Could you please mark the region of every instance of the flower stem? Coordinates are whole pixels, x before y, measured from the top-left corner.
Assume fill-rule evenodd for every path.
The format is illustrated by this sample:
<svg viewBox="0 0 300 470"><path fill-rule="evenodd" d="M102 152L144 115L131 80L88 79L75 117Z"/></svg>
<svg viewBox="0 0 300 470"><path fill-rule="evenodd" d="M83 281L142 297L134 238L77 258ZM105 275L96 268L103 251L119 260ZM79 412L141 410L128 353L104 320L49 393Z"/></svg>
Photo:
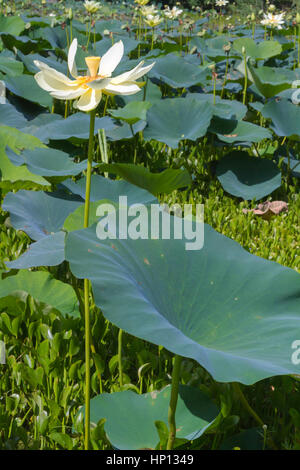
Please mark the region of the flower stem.
<svg viewBox="0 0 300 470"><path fill-rule="evenodd" d="M86 371L85 378L85 450L89 450L90 436L90 311L89 300L90 284L88 279L84 279L84 301L85 323L85 367ZM84 228L88 228L89 220L90 194L91 184L91 175L94 147L94 138L95 116L96 112L94 109L90 114L90 127L88 151L88 156L86 180L85 202L84 213Z"/></svg>
<svg viewBox="0 0 300 470"><path fill-rule="evenodd" d="M174 445L176 434L176 426L175 417L178 398L178 394L180 374L180 370L182 358L181 356L175 355L172 376L171 394L168 412L169 434L167 445L167 450L172 450Z"/></svg>
<svg viewBox="0 0 300 470"><path fill-rule="evenodd" d="M245 74L244 88L243 93L243 103L245 106L247 91L248 82L248 78L247 63L246 52L243 53L244 58Z"/></svg>
<svg viewBox="0 0 300 470"><path fill-rule="evenodd" d="M118 335L118 357L119 375L119 382L121 388L123 385L123 378L122 359L122 339L123 331L124 330L120 329Z"/></svg>

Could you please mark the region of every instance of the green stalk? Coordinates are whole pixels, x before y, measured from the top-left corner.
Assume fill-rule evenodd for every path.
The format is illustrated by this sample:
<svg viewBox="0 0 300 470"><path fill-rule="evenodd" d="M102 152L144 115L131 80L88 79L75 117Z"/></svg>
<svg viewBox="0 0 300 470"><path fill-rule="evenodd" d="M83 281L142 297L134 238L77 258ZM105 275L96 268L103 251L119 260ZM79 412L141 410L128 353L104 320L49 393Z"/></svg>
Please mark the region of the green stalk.
<svg viewBox="0 0 300 470"><path fill-rule="evenodd" d="M123 331L124 330L120 329L118 335L118 357L119 375L119 382L121 388L123 385L123 378L122 359L122 339Z"/></svg>
<svg viewBox="0 0 300 470"><path fill-rule="evenodd" d="M247 90L248 81L247 66L246 51L243 51L244 60L245 70L245 78L243 94L243 103L245 106Z"/></svg>
<svg viewBox="0 0 300 470"><path fill-rule="evenodd" d="M180 375L180 370L182 358L181 356L175 355L172 376L171 394L168 412L169 434L167 445L167 450L173 450L174 443L176 436L176 424L175 417L178 398L178 394Z"/></svg>
<svg viewBox="0 0 300 470"><path fill-rule="evenodd" d="M220 97L221 97L222 100L224 94L224 90L227 80L228 69L229 61L229 54L227 54L226 62L226 66L224 78L223 84Z"/></svg>
<svg viewBox="0 0 300 470"><path fill-rule="evenodd" d="M84 279L84 300L85 322L85 367L86 371L85 382L85 450L89 450L90 436L90 311L89 300L90 284L88 279ZM84 228L88 228L89 220L90 197L92 164L94 149L94 131L96 110L92 110L90 114L90 126L88 150L88 157L86 179L85 204L84 211Z"/></svg>

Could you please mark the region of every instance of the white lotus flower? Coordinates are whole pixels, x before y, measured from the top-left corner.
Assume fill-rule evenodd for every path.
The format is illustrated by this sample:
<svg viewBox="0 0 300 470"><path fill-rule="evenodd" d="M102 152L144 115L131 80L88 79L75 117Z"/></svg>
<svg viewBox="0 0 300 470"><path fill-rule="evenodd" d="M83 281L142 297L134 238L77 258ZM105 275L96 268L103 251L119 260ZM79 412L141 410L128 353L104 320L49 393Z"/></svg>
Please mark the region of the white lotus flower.
<svg viewBox="0 0 300 470"><path fill-rule="evenodd" d="M284 14L285 13L274 15L271 13L266 13L268 14L264 14L264 18L261 22L264 26L268 26L275 27L279 29L282 29L282 26L280 25L284 24L284 18L283 20Z"/></svg>
<svg viewBox="0 0 300 470"><path fill-rule="evenodd" d="M88 69L87 75L83 76L78 75L75 59L77 48L77 39L74 39L70 47L68 54L68 68L73 80L65 75L50 67L41 61L35 60L34 63L40 70L34 77L41 88L49 92L51 96L58 99L69 100L78 99L74 106L80 110L88 112L96 108L100 101L103 93L110 94L129 95L137 93L140 89L140 85L136 80L144 75L154 66L155 62L148 66L143 67L144 61L140 62L135 68L116 77L110 76L118 65L124 53L124 46L122 41L115 43L102 57L86 57L85 59Z"/></svg>
<svg viewBox="0 0 300 470"><path fill-rule="evenodd" d="M149 26L153 28L158 25L163 21L163 18L162 18L158 15L155 16L151 14L150 14L145 17L147 18L144 18L145 23L149 25Z"/></svg>
<svg viewBox="0 0 300 470"><path fill-rule="evenodd" d="M172 20L173 20L179 17L183 12L184 11L180 9L175 6L171 9L170 9L168 5L167 8L165 8L164 12L163 12L166 17Z"/></svg>
<svg viewBox="0 0 300 470"><path fill-rule="evenodd" d="M93 14L97 12L100 8L100 3L92 0L85 0L85 3L83 5L86 10L89 14Z"/></svg>
<svg viewBox="0 0 300 470"><path fill-rule="evenodd" d="M143 6L140 11L141 11L141 14L146 17L149 15L154 15L159 12L158 11L153 4L149 6Z"/></svg>
<svg viewBox="0 0 300 470"><path fill-rule="evenodd" d="M227 3L228 5L229 1L227 0L216 0L216 6L220 7L225 6L226 6Z"/></svg>

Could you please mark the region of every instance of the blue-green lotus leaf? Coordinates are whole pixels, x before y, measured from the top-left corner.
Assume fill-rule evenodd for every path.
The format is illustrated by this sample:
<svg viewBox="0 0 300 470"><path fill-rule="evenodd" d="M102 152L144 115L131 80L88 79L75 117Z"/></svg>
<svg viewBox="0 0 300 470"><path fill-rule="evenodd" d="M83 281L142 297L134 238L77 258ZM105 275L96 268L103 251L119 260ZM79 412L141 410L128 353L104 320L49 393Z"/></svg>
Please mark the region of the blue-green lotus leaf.
<svg viewBox="0 0 300 470"><path fill-rule="evenodd" d="M42 302L53 307L58 310L64 315L66 314L79 317L78 300L74 290L71 286L53 278L49 273L38 271L40 272L33 272L26 270L22 271L15 275L7 277L4 279L0 280L0 298L13 294L18 291L23 291L34 297L37 301Z"/></svg>
<svg viewBox="0 0 300 470"><path fill-rule="evenodd" d="M25 24L23 20L18 16L1 16L0 19L0 32L3 33L7 33L15 35L19 35L24 29L25 28Z"/></svg>
<svg viewBox="0 0 300 470"><path fill-rule="evenodd" d="M214 116L218 116L220 118L229 119L242 120L245 116L247 112L247 107L238 101L236 100L222 99L218 96L215 96L215 105L214 102L214 98L213 94L201 93L190 93L186 95L186 99L193 98L191 99L196 99L202 102L209 103L212 105L213 113Z"/></svg>
<svg viewBox="0 0 300 470"><path fill-rule="evenodd" d="M161 390L139 395L132 391L125 391L108 394L104 393L91 399L91 423L96 424L105 417L104 429L111 444L116 448L122 450L155 449L159 442L159 436L155 425L155 421L161 421L168 425L168 409L171 387L168 386ZM184 385L179 385L178 402L176 412L177 439L194 440L200 437L214 421L218 414L218 409L206 395L198 389ZM84 413L84 407L80 410L79 415Z"/></svg>
<svg viewBox="0 0 300 470"><path fill-rule="evenodd" d="M216 171L217 176L224 190L230 194L248 200L254 199L258 200L270 194L276 189L281 186L281 173L276 165L270 160L263 158L250 157L246 152L235 151L221 159L218 163Z"/></svg>
<svg viewBox="0 0 300 470"><path fill-rule="evenodd" d="M242 55L242 49L245 48L245 55L257 60L260 59L267 59L274 56L279 55L282 51L282 47L278 41L268 40L270 41L264 41L257 43L251 38L238 38L233 43L233 47Z"/></svg>
<svg viewBox="0 0 300 470"><path fill-rule="evenodd" d="M34 240L38 240L46 236L60 231L67 216L83 203L80 197L76 199L61 192L51 193L21 190L16 193L8 193L5 198L3 204L3 209L10 212L11 225L17 230L21 230L28 234Z"/></svg>
<svg viewBox="0 0 300 470"><path fill-rule="evenodd" d="M173 54L170 54L166 56L157 59L155 65L148 74L149 77L157 79L166 83L173 88L187 88L200 83L205 79L208 72L207 67L196 66Z"/></svg>
<svg viewBox="0 0 300 470"><path fill-rule="evenodd" d="M0 105L0 125L4 125L17 128L18 129L20 129L26 126L27 122L26 118L24 117L22 113L18 112L14 106L7 102Z"/></svg>
<svg viewBox="0 0 300 470"><path fill-rule="evenodd" d="M144 189L155 195L162 193L168 194L177 189L190 186L191 182L191 178L189 173L187 170L175 169L167 169L159 173L152 173L146 168L140 165L115 163L116 164L101 164L100 167L101 171L112 173L117 175L131 183Z"/></svg>
<svg viewBox="0 0 300 470"><path fill-rule="evenodd" d="M22 62L18 61L13 58L0 55L0 72L12 77L20 75L22 75L23 71L23 66Z"/></svg>
<svg viewBox="0 0 300 470"><path fill-rule="evenodd" d="M184 98L175 98L171 99L166 99L156 103L148 110L147 117L148 124L144 132L144 137L146 141L154 139L164 143L173 148L177 148L180 141L185 139L194 141L206 134L209 125L213 114L213 107L208 103L199 101L199 100L190 98L188 101Z"/></svg>
<svg viewBox="0 0 300 470"><path fill-rule="evenodd" d="M261 112L264 117L272 120L271 127L275 133L279 136L285 136L290 138L294 140L300 140L300 110L298 106L285 99L278 101L274 100L270 101L262 108Z"/></svg>
<svg viewBox="0 0 300 470"><path fill-rule="evenodd" d="M49 177L54 176L75 176L87 168L87 159L79 163L74 163L72 158L66 153L62 151L46 147L44 148L38 148L31 150L25 150L18 155L11 151L6 152L12 163L16 164L16 160L11 159L16 157L20 164L25 164L30 171L35 174Z"/></svg>
<svg viewBox="0 0 300 470"><path fill-rule="evenodd" d="M132 125L141 120L146 121L147 111L153 105L147 101L132 101L128 103L128 104L121 108L115 109L108 109L108 113L114 118L118 120L124 121L131 125Z"/></svg>
<svg viewBox="0 0 300 470"><path fill-rule="evenodd" d="M85 140L89 138L89 131L90 119L88 113L78 112L65 119L58 115L55 119L51 118L51 114L47 115L48 117L44 123L40 122L29 121L27 124L27 130L32 126L32 133L42 141L46 143L50 140L62 140L71 138L75 138L78 140ZM107 116L105 117L95 119L95 136L100 128L108 131L113 129L116 127L112 119Z"/></svg>
<svg viewBox="0 0 300 470"><path fill-rule="evenodd" d="M272 136L271 132L265 128L249 122L244 121L240 121L229 119L222 119L218 117L214 117L209 128L209 131L216 134L220 140L227 143L242 142L259 142L264 139L270 139Z"/></svg>
<svg viewBox="0 0 300 470"><path fill-rule="evenodd" d="M52 104L53 99L49 93L40 88L33 76L24 74L19 76L5 78L5 83L8 90L18 96L27 100L38 104L44 107L50 108Z"/></svg>
<svg viewBox="0 0 300 470"><path fill-rule="evenodd" d="M213 230L209 225L204 224L204 247L199 250L187 250L186 244L191 239L122 239L97 239L96 226L70 233L66 237L66 258L74 275L79 278L87 278L91 280L95 303L99 306L107 319L120 328L135 336L164 347L173 353L194 359L206 369L216 381L227 382L237 381L248 385L268 377L289 374L298 374L300 367L292 362L292 346L300 321L299 273L276 263L250 254L237 243ZM151 218L148 210L148 227L151 227ZM197 226L197 233L201 235L201 226Z"/></svg>
<svg viewBox="0 0 300 470"><path fill-rule="evenodd" d="M13 261L5 263L8 268L13 269L27 269L32 267L47 266L54 266L58 265L64 261L65 232L61 231L44 237L29 246L28 250L17 259Z"/></svg>
<svg viewBox="0 0 300 470"><path fill-rule="evenodd" d="M90 200L93 202L101 200L108 199L117 204L119 203L119 196L127 196L127 200L129 205L137 203L148 204L157 202L157 199L150 193L144 189L141 188L126 181L120 180L112 180L108 178L105 178L99 175L92 175L91 180L91 189ZM79 196L83 199L85 198L85 193L86 179L84 177L76 182L70 179L63 182L62 187Z"/></svg>

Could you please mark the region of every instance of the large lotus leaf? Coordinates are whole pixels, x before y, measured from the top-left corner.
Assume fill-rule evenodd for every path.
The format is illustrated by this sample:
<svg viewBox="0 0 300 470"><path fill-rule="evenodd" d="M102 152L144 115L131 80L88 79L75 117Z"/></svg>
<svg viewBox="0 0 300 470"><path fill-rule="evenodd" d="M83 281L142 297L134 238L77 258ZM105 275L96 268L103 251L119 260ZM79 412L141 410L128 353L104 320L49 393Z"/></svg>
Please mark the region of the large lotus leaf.
<svg viewBox="0 0 300 470"><path fill-rule="evenodd" d="M126 196L127 198L128 206L136 203L149 204L157 202L156 198L146 190L122 180L112 180L108 178L105 178L99 175L92 175L91 180L91 190L90 199L92 202L107 199L118 205L120 196ZM74 194L79 195L83 200L85 197L86 178L84 177L75 183L72 179L63 182L62 186L69 190Z"/></svg>
<svg viewBox="0 0 300 470"><path fill-rule="evenodd" d="M27 122L26 118L19 112L18 112L14 106L7 102L8 103L2 104L1 103L0 110L0 125L3 125L20 129L26 126Z"/></svg>
<svg viewBox="0 0 300 470"><path fill-rule="evenodd" d="M271 376L299 373L299 367L291 362L291 346L299 329L300 311L299 284L299 274L294 270L253 255L243 249L239 244L215 231L208 225L204 223L204 247L200 250L187 250L186 243L191 241L191 237L180 239L114 239L98 240L95 226L70 233L66 237L66 258L75 277L91 279L95 302L109 321L135 336L164 347L172 352L198 361L217 381L226 382L238 381L248 385ZM203 225L193 227L201 239ZM148 227L152 226L149 214Z"/></svg>
<svg viewBox="0 0 300 470"><path fill-rule="evenodd" d="M51 55L47 57L45 57L38 53L25 55L18 51L18 56L22 61L26 67L28 71L35 74L40 70L34 64L34 59L46 63L50 67L66 75L67 75L68 69L67 63L59 61L55 55Z"/></svg>
<svg viewBox="0 0 300 470"><path fill-rule="evenodd" d="M23 270L14 276L10 276L0 280L0 298L11 295L17 291L22 291L26 292L38 301L47 304L60 311L64 315L66 314L74 316L79 316L78 301L75 292L71 286L53 278L49 273L43 272L34 272Z"/></svg>
<svg viewBox="0 0 300 470"><path fill-rule="evenodd" d="M77 175L87 168L87 159L79 163L74 163L72 158L66 153L62 151L50 148L37 148L32 150L25 150L18 155L17 156L19 164L24 164L27 166L28 170L35 174L49 177L54 176L66 176ZM11 155L8 151L7 154L11 160ZM14 153L12 157L16 156ZM12 160L13 163L16 163Z"/></svg>
<svg viewBox="0 0 300 470"><path fill-rule="evenodd" d="M274 96L286 89L290 88L293 81L292 77L288 76L287 71L281 71L280 69L263 66L256 68L253 67L250 60L248 60L247 65L250 72L250 77L256 86L259 91L264 97L269 98Z"/></svg>
<svg viewBox="0 0 300 470"><path fill-rule="evenodd" d="M24 29L25 25L24 21L18 16L11 16L7 17L5 16L1 16L0 19L0 33L7 33L15 35L19 35Z"/></svg>
<svg viewBox="0 0 300 470"><path fill-rule="evenodd" d="M106 37L102 39L102 40L95 43L95 47L96 55L99 56L103 56L108 49L112 46L112 42L110 37ZM123 36L125 37L119 38L122 40L124 47L124 54L127 55L132 51L138 46L139 42L133 38L127 37Z"/></svg>
<svg viewBox="0 0 300 470"><path fill-rule="evenodd" d="M131 126L126 122L124 122L120 125L116 125L113 129L106 131L106 134L107 140L112 141L116 141L126 139L130 139L139 132L143 131L146 125L146 121L141 120Z"/></svg>
<svg viewBox="0 0 300 470"><path fill-rule="evenodd" d="M174 88L187 88L202 82L205 78L208 70L207 67L196 66L173 54L157 59L155 65L148 74L150 78L155 78L164 82Z"/></svg>
<svg viewBox="0 0 300 470"><path fill-rule="evenodd" d="M45 236L36 242L31 244L26 252L17 259L13 261L5 263L8 268L13 269L25 269L33 267L46 266L56 266L63 262L65 258L64 253L64 246L65 232L58 232L51 235Z"/></svg>
<svg viewBox="0 0 300 470"><path fill-rule="evenodd" d="M116 174L122 178L135 185L145 189L155 195L162 193L167 194L175 190L186 186L190 186L191 182L191 177L187 170L173 169L167 169L159 173L152 173L145 167L132 164L120 164L117 163L113 164L104 164L100 165L101 170Z"/></svg>
<svg viewBox="0 0 300 470"><path fill-rule="evenodd" d="M88 113L77 112L65 119L59 117L51 122L46 122L34 131L35 135L43 142L46 142L50 140L64 140L73 137L77 139L89 139L89 134L90 118ZM112 130L115 126L111 118L107 117L95 118L95 136L99 129Z"/></svg>
<svg viewBox="0 0 300 470"><path fill-rule="evenodd" d="M132 125L141 120L146 120L147 110L153 105L149 102L145 101L132 101L122 108L114 109L109 109L108 112L113 118L121 120L126 122L131 125Z"/></svg>
<svg viewBox="0 0 300 470"><path fill-rule="evenodd" d="M247 153L236 151L222 158L218 163L216 172L218 179L225 191L235 196L240 197L246 200L260 199L270 194L276 189L281 186L281 173L276 165L270 160L263 158L250 157Z"/></svg>
<svg viewBox="0 0 300 470"><path fill-rule="evenodd" d="M0 72L7 74L7 75L12 77L20 75L23 73L23 67L24 69L22 62L18 61L13 58L10 57L0 56Z"/></svg>
<svg viewBox="0 0 300 470"><path fill-rule="evenodd" d="M17 167L11 163L5 152L5 149L7 145L15 151L19 151L20 148L34 148L42 145L38 139L30 135L22 133L18 130L11 127L2 125L0 128L0 166L2 182L7 181L15 182L18 181L30 181L36 183L41 186L49 186L49 184L43 177L34 174L29 171L26 166L21 166Z"/></svg>
<svg viewBox="0 0 300 470"><path fill-rule="evenodd" d="M230 119L223 119L216 117L214 117L209 128L209 131L217 134L218 138L222 141L227 143L242 142L259 142L264 139L270 139L272 136L271 132L265 128L249 122L243 121L238 121Z"/></svg>
<svg viewBox="0 0 300 470"><path fill-rule="evenodd" d="M120 95L116 95L115 99L117 103L117 104L122 105L126 104L132 101L136 101L138 100L142 101L144 98L144 93L145 95L145 100L151 103L152 103L161 99L161 89L150 80L149 80L146 75L146 83L145 85L139 93L132 95L128 95L124 96Z"/></svg>
<svg viewBox="0 0 300 470"><path fill-rule="evenodd" d="M254 59L267 59L276 55L280 54L282 51L282 46L276 41L262 41L257 44L252 38L240 38L234 41L233 46L239 53L242 53L243 46L245 49L246 56L249 56Z"/></svg>
<svg viewBox="0 0 300 470"><path fill-rule="evenodd" d="M139 395L132 391L125 391L108 394L104 393L91 399L91 423L97 424L101 419L106 418L104 428L109 440L114 447L121 450L155 449L159 443L159 436L155 425L155 421L161 421L168 425L168 410L171 386L168 386L161 390ZM176 424L177 430L176 437L181 439L194 440L200 437L214 421L218 414L218 409L206 395L198 389L189 386L179 385L179 390L176 414ZM84 415L84 407L80 410L79 415Z"/></svg>
<svg viewBox="0 0 300 470"><path fill-rule="evenodd" d="M186 99L196 99L202 102L209 103L213 106L213 115L219 117L219 118L240 120L244 118L247 112L247 107L238 101L236 100L221 99L219 96L213 96L213 94L199 93L191 93L186 95ZM215 104L213 103L215 98Z"/></svg>
<svg viewBox="0 0 300 470"><path fill-rule="evenodd" d="M61 192L51 193L21 190L16 193L8 193L5 198L3 204L3 209L10 212L11 225L17 230L21 230L28 234L34 240L38 240L46 236L60 231L67 216L83 203L80 198L76 199Z"/></svg>
<svg viewBox="0 0 300 470"><path fill-rule="evenodd" d="M6 77L5 82L6 86L10 92L27 100L38 104L44 107L51 107L53 99L49 93L45 91L38 85L36 81L32 75L20 75L22 76L10 77Z"/></svg>
<svg viewBox="0 0 300 470"><path fill-rule="evenodd" d="M177 148L179 141L187 139L194 141L206 134L209 125L212 117L213 111L212 107L209 103L201 102L196 99L189 99L188 104L185 98L174 98L172 99L166 99L156 103L149 110L147 116L148 125L144 132L144 137L146 141L153 139L164 143L173 148Z"/></svg>
<svg viewBox="0 0 300 470"><path fill-rule="evenodd" d="M66 34L65 30L59 26L54 27L49 27L34 29L30 30L30 37L40 40L41 38L47 41L51 45L53 49L59 48L60 49L65 49L67 45L67 41Z"/></svg>
<svg viewBox="0 0 300 470"><path fill-rule="evenodd" d="M10 34L3 34L2 32L1 38L3 43L6 48L12 51L22 51L22 53L27 54L34 52L41 51L50 47L50 45L47 41L41 40L36 41L27 36L17 36Z"/></svg>
<svg viewBox="0 0 300 470"><path fill-rule="evenodd" d="M285 136L293 139L294 140L300 140L300 110L298 106L291 103L290 101L281 99L283 100L277 101L273 100L269 102L262 108L261 112L264 117L272 120L273 125L270 126L278 136Z"/></svg>
<svg viewBox="0 0 300 470"><path fill-rule="evenodd" d="M101 34L102 35L104 31L115 32L121 32L122 30L122 22L118 20L112 19L114 20L106 20L96 21L95 24L95 28L96 32Z"/></svg>
<svg viewBox="0 0 300 470"><path fill-rule="evenodd" d="M44 112L26 122L26 125L22 128L22 132L30 134L37 137L41 142L45 143L49 143L49 138L46 125L47 127L51 123L58 120L63 121L63 117L61 115L54 113Z"/></svg>

